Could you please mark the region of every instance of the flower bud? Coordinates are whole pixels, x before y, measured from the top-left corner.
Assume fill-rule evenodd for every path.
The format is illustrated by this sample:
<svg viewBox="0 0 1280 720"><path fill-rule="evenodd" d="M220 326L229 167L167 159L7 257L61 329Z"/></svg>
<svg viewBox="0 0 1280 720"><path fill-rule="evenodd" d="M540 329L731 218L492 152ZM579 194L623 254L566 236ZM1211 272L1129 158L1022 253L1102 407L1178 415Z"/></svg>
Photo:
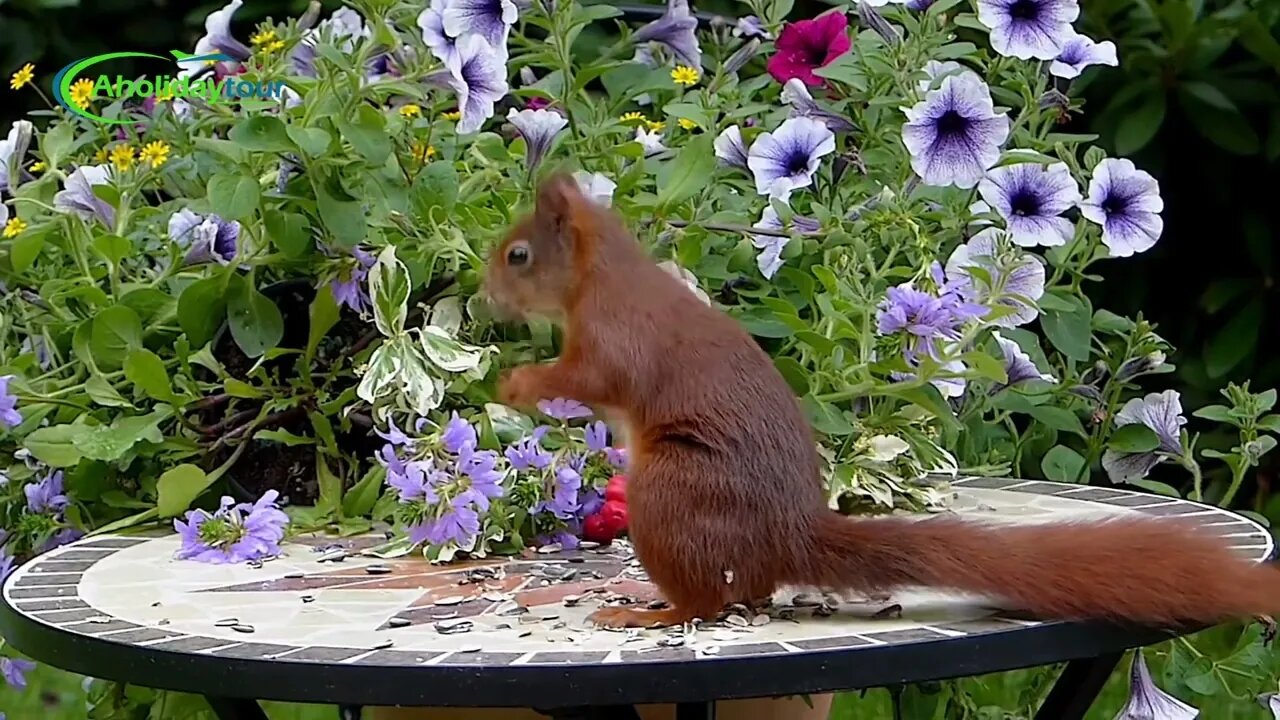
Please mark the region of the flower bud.
<svg viewBox="0 0 1280 720"><path fill-rule="evenodd" d="M732 74L737 72L749 62L757 53L761 44L760 40L753 38L734 53L725 61L723 70L727 74Z"/></svg>

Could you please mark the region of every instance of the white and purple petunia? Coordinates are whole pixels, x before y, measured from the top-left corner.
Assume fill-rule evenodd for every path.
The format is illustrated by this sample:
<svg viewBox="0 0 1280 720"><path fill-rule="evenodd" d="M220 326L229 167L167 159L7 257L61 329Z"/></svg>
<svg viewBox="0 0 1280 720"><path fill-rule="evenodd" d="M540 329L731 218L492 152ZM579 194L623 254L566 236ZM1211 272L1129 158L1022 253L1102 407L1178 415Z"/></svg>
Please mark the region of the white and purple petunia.
<svg viewBox="0 0 1280 720"><path fill-rule="evenodd" d="M748 152L738 125L728 127L718 135L714 142L714 150L717 158L722 166L738 168L744 170L748 170Z"/></svg>
<svg viewBox="0 0 1280 720"><path fill-rule="evenodd" d="M760 133L748 151L748 165L754 176L758 193L786 201L793 190L810 186L823 158L835 151L835 134L823 123L811 118L800 117L787 119L775 131Z"/></svg>
<svg viewBox="0 0 1280 720"><path fill-rule="evenodd" d="M1044 265L1037 256L1023 252L1011 246L1000 248L999 237L1004 232L996 228L987 228L973 236L968 242L957 247L946 262L946 279L965 298L983 305L1005 309L1005 313L990 320L991 324L1006 327L1016 327L1033 321L1039 314L1035 303L1044 295L1046 276ZM974 268L980 269L983 273L973 273Z"/></svg>
<svg viewBox="0 0 1280 720"><path fill-rule="evenodd" d="M823 123L833 132L851 132L856 128L850 119L844 116L824 108L818 104L809 91L803 80L799 78L792 78L786 82L780 95L781 102L790 106L789 118L803 117L812 118Z"/></svg>
<svg viewBox="0 0 1280 720"><path fill-rule="evenodd" d="M228 4L208 15L204 22L205 34L197 41L193 55L199 56L223 53L240 62L249 59L252 53L251 49L232 35L230 24L235 13L243 4L243 0L231 0ZM188 74L204 66L207 61L191 62L178 61L179 66L183 68L184 74Z"/></svg>
<svg viewBox="0 0 1280 720"><path fill-rule="evenodd" d="M1201 715L1198 709L1163 691L1154 682L1145 662L1141 648L1134 652L1130 674L1130 693L1125 705L1116 716L1114 720L1195 720Z"/></svg>
<svg viewBox="0 0 1280 720"><path fill-rule="evenodd" d="M580 191L586 198L599 205L606 207L611 206L614 191L617 186L615 182L601 173L589 173L581 171L576 171L572 174Z"/></svg>
<svg viewBox="0 0 1280 720"><path fill-rule="evenodd" d="M988 86L975 75L961 73L945 77L938 88L927 93L922 101L904 110L908 121L903 127L903 141L911 157L911 166L924 183L931 186L956 186L964 189L975 187L999 157L1000 149L1010 133L1010 121L1006 113L996 114Z"/></svg>
<svg viewBox="0 0 1280 720"><path fill-rule="evenodd" d="M430 4L418 15L417 24L421 31L423 41L434 56L446 64L456 53L457 39L447 34L444 29L443 13L445 8L445 0L431 0Z"/></svg>
<svg viewBox="0 0 1280 720"><path fill-rule="evenodd" d="M517 111L513 108L508 111L507 119L519 132L526 144L526 160L529 171L533 172L539 165L543 158L551 149L557 136L564 130L568 122L565 117L553 111L544 109L532 110L526 109Z"/></svg>
<svg viewBox="0 0 1280 720"><path fill-rule="evenodd" d="M980 82L982 80L974 71L955 61L943 61L929 60L922 69L926 77L917 83L918 92L925 93L939 86L943 78L953 75L965 74Z"/></svg>
<svg viewBox="0 0 1280 720"><path fill-rule="evenodd" d="M496 51L505 54L510 29L518 17L518 7L510 0L444 0L440 9L442 28L447 37L458 38L473 34L479 35Z"/></svg>
<svg viewBox="0 0 1280 720"><path fill-rule="evenodd" d="M1063 43L1061 50L1049 67L1050 74L1066 79L1076 78L1086 67L1093 65L1118 66L1117 47L1110 41L1096 42L1087 36L1076 33Z"/></svg>
<svg viewBox="0 0 1280 720"><path fill-rule="evenodd" d="M648 130L642 127L636 128L634 141L642 146L643 157L647 158L655 156L663 152L668 149L663 142L663 137L661 132L656 130Z"/></svg>
<svg viewBox="0 0 1280 720"><path fill-rule="evenodd" d="M1163 459L1161 455L1181 456L1184 452L1181 439L1181 428L1187 421L1183 414L1179 393L1173 389L1158 393L1151 393L1142 398L1135 398L1127 402L1115 416L1115 424L1117 428L1132 424L1142 424L1152 430L1160 442L1155 451L1132 453L1108 450L1103 454L1102 465L1112 482L1127 482L1142 478Z"/></svg>
<svg viewBox="0 0 1280 720"><path fill-rule="evenodd" d="M1047 373L1041 372L1026 352L1015 342L1002 336L997 332L993 332L992 336L1001 351L1006 379L1004 383L993 386L991 390L992 394L1013 386L1032 381L1041 381L1049 383L1056 383L1058 379Z"/></svg>
<svg viewBox="0 0 1280 720"><path fill-rule="evenodd" d="M73 213L86 220L97 219L108 227L114 227L115 211L113 207L94 193L93 186L108 185L112 182L112 173L109 165L103 164L91 166L79 166L65 179L65 188L54 195L54 205L56 209Z"/></svg>
<svg viewBox="0 0 1280 720"><path fill-rule="evenodd" d="M4 140L0 140L0 192L8 191L12 193L12 186L17 186L21 179L20 171L33 134L34 126L29 120L18 120L13 123L7 136Z"/></svg>
<svg viewBox="0 0 1280 720"><path fill-rule="evenodd" d="M168 224L168 237L180 246L189 248L184 260L190 264L196 264L214 261L222 265L229 265L236 258L240 228L239 222L226 220L215 214L203 216L185 208L171 215Z"/></svg>
<svg viewBox="0 0 1280 720"><path fill-rule="evenodd" d="M506 61L506 53L497 51L481 36L474 34L462 36L458 43L457 51L448 64L449 78L448 82L455 92L461 116L456 126L457 134L464 135L474 133L493 115L495 103L508 93Z"/></svg>
<svg viewBox="0 0 1280 720"><path fill-rule="evenodd" d="M1047 246L1051 247L1064 245L1073 238L1075 224L1060 215L1081 200L1079 188L1065 163L1057 163L1047 166L1030 162L1008 165L992 169L978 185L978 191L984 201L1004 219L1011 241L1023 247Z"/></svg>
<svg viewBox="0 0 1280 720"><path fill-rule="evenodd" d="M1052 60L1059 54L1065 44L1075 33L1071 24L1078 18L1080 9L1077 0L977 0L978 20L990 30L991 45L999 54L1024 59Z"/></svg>
<svg viewBox="0 0 1280 720"><path fill-rule="evenodd" d="M661 17L639 28L630 38L637 46L649 42L657 42L668 48L679 63L700 71L702 66L701 51L696 32L698 21L692 14L688 0L668 0L666 10Z"/></svg>
<svg viewBox="0 0 1280 720"><path fill-rule="evenodd" d="M1087 219L1102 226L1102 242L1109 248L1111 257L1127 257L1146 251L1155 245L1163 230L1163 221L1159 213L1164 209L1158 183L1148 172L1137 169L1133 162L1127 159L1106 158L1093 169L1087 196L1080 204L1081 213Z"/></svg>
<svg viewBox="0 0 1280 720"><path fill-rule="evenodd" d="M782 253L791 240L791 236L782 236L758 234L750 234L751 243L759 250L757 257L757 266L764 277L770 280L783 265ZM772 206L766 206L759 221L754 224L753 228L759 229L781 231L788 229ZM819 222L811 218L792 216L791 221L791 229L802 234L816 233L820 226Z"/></svg>

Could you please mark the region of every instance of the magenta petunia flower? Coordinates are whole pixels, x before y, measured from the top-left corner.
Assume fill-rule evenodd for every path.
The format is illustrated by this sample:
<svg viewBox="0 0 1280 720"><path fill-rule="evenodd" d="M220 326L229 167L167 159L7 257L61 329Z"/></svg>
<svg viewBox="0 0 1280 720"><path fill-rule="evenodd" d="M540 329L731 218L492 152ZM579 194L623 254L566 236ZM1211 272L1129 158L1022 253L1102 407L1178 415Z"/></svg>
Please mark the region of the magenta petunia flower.
<svg viewBox="0 0 1280 720"><path fill-rule="evenodd" d="M842 12L829 12L812 19L793 22L784 27L775 43L776 53L767 61L767 70L780 84L799 77L806 85L817 86L824 84L824 79L814 74L814 70L830 64L837 58L850 50L851 44L848 34L848 20Z"/></svg>

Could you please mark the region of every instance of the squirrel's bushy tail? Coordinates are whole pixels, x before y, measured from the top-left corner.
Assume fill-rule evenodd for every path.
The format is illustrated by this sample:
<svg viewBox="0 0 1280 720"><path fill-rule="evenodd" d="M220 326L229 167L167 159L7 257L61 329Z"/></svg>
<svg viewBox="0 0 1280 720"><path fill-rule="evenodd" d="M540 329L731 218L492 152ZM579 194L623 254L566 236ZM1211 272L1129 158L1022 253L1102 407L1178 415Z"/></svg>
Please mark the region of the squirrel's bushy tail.
<svg viewBox="0 0 1280 720"><path fill-rule="evenodd" d="M862 591L883 591L908 587L930 587L983 595L1011 610L1026 611L1042 619L1103 619L1157 625L1206 623L1280 613L1280 569L1237 558L1223 541L1171 520L1125 519L1034 525L1000 525L959 520L951 517L854 519L831 512L822 515L799 583Z"/></svg>

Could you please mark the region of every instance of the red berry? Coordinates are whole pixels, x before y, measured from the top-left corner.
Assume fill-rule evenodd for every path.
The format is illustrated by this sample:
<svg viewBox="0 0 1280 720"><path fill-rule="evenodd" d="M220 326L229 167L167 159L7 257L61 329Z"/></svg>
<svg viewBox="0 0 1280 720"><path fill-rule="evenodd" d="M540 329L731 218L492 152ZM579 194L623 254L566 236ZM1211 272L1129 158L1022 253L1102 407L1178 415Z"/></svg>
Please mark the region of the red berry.
<svg viewBox="0 0 1280 720"><path fill-rule="evenodd" d="M607 483L604 496L607 501L625 502L626 480L624 476L618 475L611 478Z"/></svg>
<svg viewBox="0 0 1280 720"><path fill-rule="evenodd" d="M584 519L583 526L583 538L590 541L600 543L607 543L614 539L615 536L609 527L604 517L601 513L596 513Z"/></svg>

